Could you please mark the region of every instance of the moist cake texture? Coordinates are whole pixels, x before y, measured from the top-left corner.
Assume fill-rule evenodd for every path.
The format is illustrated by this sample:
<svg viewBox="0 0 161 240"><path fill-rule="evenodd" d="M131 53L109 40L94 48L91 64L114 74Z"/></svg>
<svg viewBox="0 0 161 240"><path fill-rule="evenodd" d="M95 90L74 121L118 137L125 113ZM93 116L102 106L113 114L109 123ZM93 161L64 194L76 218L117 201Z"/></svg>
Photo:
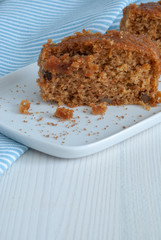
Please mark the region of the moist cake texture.
<svg viewBox="0 0 161 240"><path fill-rule="evenodd" d="M60 43L56 44L49 40L43 47L40 54L38 62L39 68L39 78L37 82L40 87L42 99L45 101L55 100L59 105L65 104L71 107L83 105L99 104L106 101L108 105L139 104L146 107L153 106L160 101L161 94L158 90L158 81L161 70L161 61L159 52L157 46L149 37L134 35L130 33L114 31L111 31L106 34L96 33L91 33L85 30L81 33L77 33L74 35L63 39Z"/></svg>
<svg viewBox="0 0 161 240"><path fill-rule="evenodd" d="M123 18L121 19L120 28L121 31L125 31L136 34L142 34L147 35L151 37L151 39L156 41L160 49L161 49L161 1L157 2L141 3L140 5L132 4L124 8L123 13Z"/></svg>

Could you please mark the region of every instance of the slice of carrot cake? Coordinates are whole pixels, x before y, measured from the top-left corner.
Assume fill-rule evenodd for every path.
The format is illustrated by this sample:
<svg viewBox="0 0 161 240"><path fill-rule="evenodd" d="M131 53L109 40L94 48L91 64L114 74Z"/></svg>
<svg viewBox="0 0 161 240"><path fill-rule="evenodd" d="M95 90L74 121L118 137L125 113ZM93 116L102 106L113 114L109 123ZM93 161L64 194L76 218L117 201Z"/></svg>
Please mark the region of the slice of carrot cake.
<svg viewBox="0 0 161 240"><path fill-rule="evenodd" d="M142 34L150 36L152 40L155 40L160 48L161 48L161 1L157 2L153 2L143 3L139 4L141 5L131 4L123 9L123 17L121 20L120 26L120 30L125 31L136 34Z"/></svg>
<svg viewBox="0 0 161 240"><path fill-rule="evenodd" d="M129 33L115 31L111 31L106 34L96 33L91 33L85 30L81 33L77 33L74 35L63 39L60 43L56 44L49 40L43 47L40 54L38 62L39 68L39 78L37 81L40 87L42 99L45 101L54 100L60 105L65 104L71 107L83 105L99 104L106 101L110 105L137 104L145 106L153 106L160 101L161 94L158 90L158 81L161 71L161 61L158 49L155 43L145 36L133 35Z"/></svg>

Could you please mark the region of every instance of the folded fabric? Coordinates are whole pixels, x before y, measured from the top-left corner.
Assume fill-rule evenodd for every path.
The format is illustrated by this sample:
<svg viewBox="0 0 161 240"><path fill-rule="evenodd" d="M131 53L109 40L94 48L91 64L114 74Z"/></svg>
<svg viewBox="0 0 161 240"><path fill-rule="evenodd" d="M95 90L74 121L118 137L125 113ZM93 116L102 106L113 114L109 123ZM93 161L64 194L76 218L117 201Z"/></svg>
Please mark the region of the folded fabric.
<svg viewBox="0 0 161 240"><path fill-rule="evenodd" d="M41 46L46 42L48 38L52 38L54 42L57 42L66 36L70 35L77 31L82 31L82 29L91 30L97 32L105 33L107 29L118 29L120 19L122 10L125 6L136 1L130 0L66 0L68 1L63 0L47 1L43 0L35 1L27 1L17 0L13 1L9 0L0 1L0 13L1 19L0 30L1 34L0 41L0 76L4 75L36 61L40 52ZM15 142L0 134L0 175L23 153L27 150L27 147Z"/></svg>
<svg viewBox="0 0 161 240"><path fill-rule="evenodd" d="M0 135L0 174L1 174L20 156L28 149L27 147L20 144L6 137L1 134Z"/></svg>

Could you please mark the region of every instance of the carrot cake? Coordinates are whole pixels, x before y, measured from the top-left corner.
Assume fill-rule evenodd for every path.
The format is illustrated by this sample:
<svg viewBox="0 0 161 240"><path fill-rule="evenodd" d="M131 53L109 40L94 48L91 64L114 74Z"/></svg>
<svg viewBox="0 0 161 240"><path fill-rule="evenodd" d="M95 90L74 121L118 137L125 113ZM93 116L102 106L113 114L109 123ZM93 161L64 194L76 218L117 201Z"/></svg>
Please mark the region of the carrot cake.
<svg viewBox="0 0 161 240"><path fill-rule="evenodd" d="M159 48L161 48L161 1L157 2L141 3L140 5L132 4L124 8L123 13L123 18L121 19L120 28L121 31L127 31L131 33L138 34L142 34L150 36L153 40L157 41Z"/></svg>
<svg viewBox="0 0 161 240"><path fill-rule="evenodd" d="M100 104L101 102L105 102L109 105L140 104L146 107L153 106L160 101L161 94L158 90L158 81L161 71L161 61L158 49L155 43L148 37L124 32L110 31L106 34L96 33L91 33L88 31L83 30L83 33L77 33L64 39L59 43L55 44L50 40L45 44L44 44L40 54L38 62L39 68L39 78L37 82L41 90L41 95L43 100L46 101L54 100L60 105L65 104L71 107L83 105Z"/></svg>

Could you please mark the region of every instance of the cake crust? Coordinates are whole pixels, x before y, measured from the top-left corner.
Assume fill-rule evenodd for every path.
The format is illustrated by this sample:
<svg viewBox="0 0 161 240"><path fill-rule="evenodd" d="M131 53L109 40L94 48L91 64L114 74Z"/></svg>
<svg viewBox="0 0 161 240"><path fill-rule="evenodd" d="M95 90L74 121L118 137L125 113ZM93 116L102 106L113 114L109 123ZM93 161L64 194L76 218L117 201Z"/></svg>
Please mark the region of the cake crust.
<svg viewBox="0 0 161 240"><path fill-rule="evenodd" d="M146 15L151 18L156 19L160 19L161 15L161 1L157 2L155 2L141 3L140 5L134 4L136 3L131 4L123 9L123 14L125 14L128 12L126 11L130 11L134 14L143 15L145 16Z"/></svg>
<svg viewBox="0 0 161 240"><path fill-rule="evenodd" d="M96 49L101 48L100 44L106 44L106 47L131 51L136 51L153 57L160 60L160 55L158 55L158 49L156 45L147 37L143 36L139 36L139 38L136 34L132 34L121 32L115 30L111 31L107 31L107 34L95 33L90 33L90 31L84 31L81 33L75 33L75 35L64 38L61 42L57 44L53 43L50 38L47 43L43 45L38 61L39 67L43 62L47 64L46 68L53 70L66 70L68 67L63 64L62 68L60 69L60 62L57 57L64 54L73 48L81 53L81 47L84 52L88 50L90 54L90 48L88 49L89 45L91 48L96 46L93 45L98 43L99 46L95 48L96 52L101 49ZM52 55L52 59L46 63L45 59L46 60L51 57ZM83 49L85 45L86 45L87 49Z"/></svg>

